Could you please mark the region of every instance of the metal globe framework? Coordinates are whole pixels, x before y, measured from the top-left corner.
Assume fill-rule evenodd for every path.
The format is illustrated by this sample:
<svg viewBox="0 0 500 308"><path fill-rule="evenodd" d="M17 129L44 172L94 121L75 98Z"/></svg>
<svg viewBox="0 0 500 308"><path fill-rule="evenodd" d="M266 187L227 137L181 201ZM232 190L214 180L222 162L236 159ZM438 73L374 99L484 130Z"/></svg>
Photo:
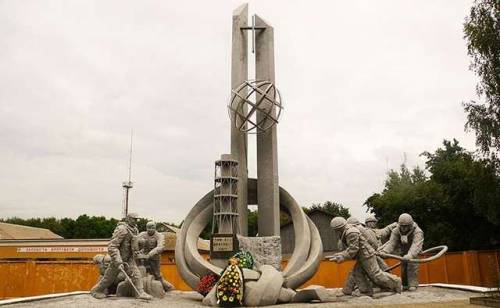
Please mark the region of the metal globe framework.
<svg viewBox="0 0 500 308"><path fill-rule="evenodd" d="M242 132L253 134L263 133L278 123L281 114L283 109L281 95L279 91L272 82L265 80L247 80L233 90L228 106L231 122ZM255 120L253 119L257 112L261 112L259 116L255 116Z"/></svg>

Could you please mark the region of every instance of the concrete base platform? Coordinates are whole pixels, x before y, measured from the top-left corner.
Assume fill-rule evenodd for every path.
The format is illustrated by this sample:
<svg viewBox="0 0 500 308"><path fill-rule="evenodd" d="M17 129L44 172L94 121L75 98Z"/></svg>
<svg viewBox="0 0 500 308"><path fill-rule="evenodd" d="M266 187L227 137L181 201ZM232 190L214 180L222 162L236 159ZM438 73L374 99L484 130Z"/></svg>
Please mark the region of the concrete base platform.
<svg viewBox="0 0 500 308"><path fill-rule="evenodd" d="M317 303L307 304L307 307L356 307L379 306L399 306L403 305L409 307L441 307L445 305L449 307L469 307L469 297L479 296L472 292L434 287L422 287L414 292L405 292L401 294L380 294L384 296L374 298L366 297L339 296L341 293L340 289L327 289L331 296L335 298L335 302L323 303ZM162 299L154 299L150 302L126 298L109 297L102 300L98 300L86 294L69 296L51 299L45 299L9 305L4 307L11 307L74 308L100 307L105 308L132 307L136 308L143 307L153 308L160 307L190 308L193 307L206 307L201 304L202 296L195 292L171 291ZM295 304L287 304L271 307L291 307L296 308L305 306L302 302Z"/></svg>

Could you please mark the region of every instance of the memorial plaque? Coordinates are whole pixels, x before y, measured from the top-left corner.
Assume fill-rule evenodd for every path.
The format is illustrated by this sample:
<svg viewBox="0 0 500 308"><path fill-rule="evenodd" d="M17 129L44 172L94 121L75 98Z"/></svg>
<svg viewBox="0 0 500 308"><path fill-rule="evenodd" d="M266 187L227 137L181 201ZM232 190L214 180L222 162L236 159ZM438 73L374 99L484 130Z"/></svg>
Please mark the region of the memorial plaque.
<svg viewBox="0 0 500 308"><path fill-rule="evenodd" d="M236 236L232 234L214 234L211 236L210 247L210 252L211 258L220 258L227 259L232 256L235 251L236 251L238 246Z"/></svg>
<svg viewBox="0 0 500 308"><path fill-rule="evenodd" d="M214 237L212 238L213 242L212 250L216 252L225 251L232 251L233 249L233 238L231 237Z"/></svg>

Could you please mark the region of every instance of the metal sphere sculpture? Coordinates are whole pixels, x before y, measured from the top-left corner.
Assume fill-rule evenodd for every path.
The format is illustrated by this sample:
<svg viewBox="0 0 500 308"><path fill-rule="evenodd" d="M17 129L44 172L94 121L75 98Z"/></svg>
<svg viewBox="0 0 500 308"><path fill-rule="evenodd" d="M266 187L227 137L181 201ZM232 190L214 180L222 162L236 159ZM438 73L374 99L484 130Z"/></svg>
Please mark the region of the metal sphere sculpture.
<svg viewBox="0 0 500 308"><path fill-rule="evenodd" d="M231 99L228 105L229 112L232 123L242 132L254 134L263 133L273 126L277 124L283 108L281 98L281 94L272 82L265 80L249 80L244 82L232 91Z"/></svg>

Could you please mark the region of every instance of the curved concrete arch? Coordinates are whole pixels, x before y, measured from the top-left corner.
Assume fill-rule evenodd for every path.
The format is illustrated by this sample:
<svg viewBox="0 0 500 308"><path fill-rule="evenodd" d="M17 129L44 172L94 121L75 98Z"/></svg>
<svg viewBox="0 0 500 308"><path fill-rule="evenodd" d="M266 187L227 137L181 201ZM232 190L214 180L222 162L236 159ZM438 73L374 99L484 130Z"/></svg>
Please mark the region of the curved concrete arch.
<svg viewBox="0 0 500 308"><path fill-rule="evenodd" d="M188 228L192 222L199 213L208 206L213 203L213 190L212 190L199 200L191 210L186 217L182 225L181 230L177 236L176 242L175 257L176 264L178 271L182 278L191 288L195 289L199 282L200 277L196 274L192 272L188 265L186 261L185 254L185 249L186 237L188 230ZM197 248L195 253L198 253Z"/></svg>
<svg viewBox="0 0 500 308"><path fill-rule="evenodd" d="M221 273L222 269L210 263L198 253L198 240L201 233L206 226L210 221L213 215L213 202L210 204L196 216L190 225L186 234L185 251L185 259L190 269L199 276L203 276L212 273L219 275Z"/></svg>
<svg viewBox="0 0 500 308"><path fill-rule="evenodd" d="M305 214L292 196L284 189L280 186L280 205L290 213L294 225L295 241L295 247L291 257L283 273L287 286L298 287L312 277L316 271L319 265L319 261L322 256L322 245L317 228ZM187 216L178 235L176 244L175 257L178 270L182 278L191 288L195 289L199 282L200 277L211 272L218 274L223 270L207 261L199 254L197 247L198 238L202 231L211 220L213 209L213 189L195 204ZM256 203L257 189L257 179L248 179L248 188L249 204Z"/></svg>
<svg viewBox="0 0 500 308"><path fill-rule="evenodd" d="M280 202L281 207L286 209L289 213L291 215L294 229L295 243L293 252L283 272L284 277L291 275L298 271L307 258L308 257L311 244L311 233L308 225L307 216L295 200L286 190L279 186Z"/></svg>
<svg viewBox="0 0 500 308"><path fill-rule="evenodd" d="M311 234L311 246L309 251L309 255L306 261L299 270L292 274L285 277L284 286L288 288L294 289L299 287L314 275L319 267L321 259L323 258L323 247L321 239L319 232L317 228L309 217L307 217L309 227Z"/></svg>

